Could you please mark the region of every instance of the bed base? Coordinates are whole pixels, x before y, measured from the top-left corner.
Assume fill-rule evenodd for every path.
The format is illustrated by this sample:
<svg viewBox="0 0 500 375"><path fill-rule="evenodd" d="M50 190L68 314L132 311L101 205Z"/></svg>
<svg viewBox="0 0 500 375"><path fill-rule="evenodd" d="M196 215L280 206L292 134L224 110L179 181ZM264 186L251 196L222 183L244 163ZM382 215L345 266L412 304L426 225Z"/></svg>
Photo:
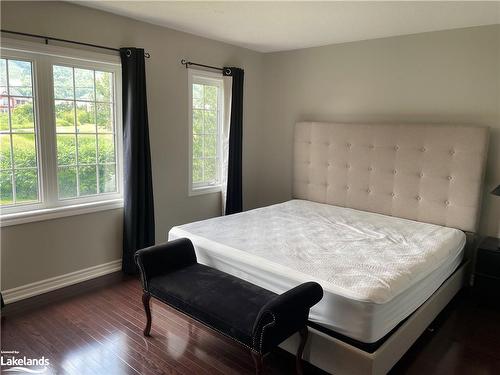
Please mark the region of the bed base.
<svg viewBox="0 0 500 375"><path fill-rule="evenodd" d="M381 374L386 374L400 359L464 285L467 279L469 261L466 261L446 280L426 302L422 305L373 353L369 353L313 328L309 328L309 337L304 352L303 359L323 370L333 374L363 375L370 374L376 375ZM280 345L284 349L291 353L296 353L300 340L299 335L294 335Z"/></svg>

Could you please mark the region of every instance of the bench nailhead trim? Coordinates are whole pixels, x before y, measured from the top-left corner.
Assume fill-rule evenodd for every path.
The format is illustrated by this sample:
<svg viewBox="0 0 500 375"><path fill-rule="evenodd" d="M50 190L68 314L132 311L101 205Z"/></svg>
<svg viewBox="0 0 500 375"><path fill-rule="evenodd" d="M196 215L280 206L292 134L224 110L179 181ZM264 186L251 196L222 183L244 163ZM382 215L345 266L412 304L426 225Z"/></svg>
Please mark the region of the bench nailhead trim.
<svg viewBox="0 0 500 375"><path fill-rule="evenodd" d="M262 347L263 339L266 328L267 328L274 325L276 322L276 318L274 314L272 312L268 311L267 313L269 313L272 317L273 320L265 325L263 326L260 337L259 348L259 352L262 353ZM255 343L256 336L255 338L254 336L253 341L254 346L256 346Z"/></svg>

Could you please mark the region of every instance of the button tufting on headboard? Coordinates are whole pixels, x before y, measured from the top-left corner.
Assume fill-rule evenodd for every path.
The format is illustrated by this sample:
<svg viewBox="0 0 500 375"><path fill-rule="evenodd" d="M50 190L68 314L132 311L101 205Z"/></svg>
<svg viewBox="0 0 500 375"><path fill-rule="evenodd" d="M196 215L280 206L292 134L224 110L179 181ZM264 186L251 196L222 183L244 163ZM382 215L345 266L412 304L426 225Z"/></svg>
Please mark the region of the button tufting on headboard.
<svg viewBox="0 0 500 375"><path fill-rule="evenodd" d="M448 226L468 231L476 231L488 139L488 129L483 127L440 125L384 125L325 123L305 123L297 123L295 130L293 194L295 198L304 199Z"/></svg>

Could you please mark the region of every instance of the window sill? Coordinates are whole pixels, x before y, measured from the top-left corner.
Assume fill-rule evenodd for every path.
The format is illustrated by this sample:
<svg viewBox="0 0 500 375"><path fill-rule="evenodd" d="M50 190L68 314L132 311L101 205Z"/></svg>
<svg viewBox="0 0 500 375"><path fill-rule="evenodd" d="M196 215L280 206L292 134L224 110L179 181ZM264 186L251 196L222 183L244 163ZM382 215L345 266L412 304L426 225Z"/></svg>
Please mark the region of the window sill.
<svg viewBox="0 0 500 375"><path fill-rule="evenodd" d="M204 187L194 188L189 191L189 196L194 196L206 194L221 192L222 188L220 185L216 185L218 186L214 186Z"/></svg>
<svg viewBox="0 0 500 375"><path fill-rule="evenodd" d="M0 227L3 227L48 220L65 217L91 213L96 212L115 209L123 207L123 199L114 199L110 200L66 206L28 211L1 215L0 220Z"/></svg>

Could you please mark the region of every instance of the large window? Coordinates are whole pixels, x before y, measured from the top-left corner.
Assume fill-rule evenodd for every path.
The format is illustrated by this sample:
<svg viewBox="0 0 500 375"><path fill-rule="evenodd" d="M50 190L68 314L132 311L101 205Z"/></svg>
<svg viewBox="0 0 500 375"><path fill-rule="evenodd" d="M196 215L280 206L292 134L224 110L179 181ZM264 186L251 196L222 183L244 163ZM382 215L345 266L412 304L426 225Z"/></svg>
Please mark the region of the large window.
<svg viewBox="0 0 500 375"><path fill-rule="evenodd" d="M121 205L120 108L120 66L118 60L103 56L103 62L95 58L102 55L91 54L92 60L71 57L71 50L51 47L48 52L42 53L39 48L32 51L2 45L0 60L0 204L3 221L29 214L38 215L41 211L68 210L85 206L88 213L89 207L103 207L111 202L116 206Z"/></svg>
<svg viewBox="0 0 500 375"><path fill-rule="evenodd" d="M190 92L189 99L190 133L190 194L196 194L221 190L221 150L223 87L222 75L189 69L189 88Z"/></svg>

